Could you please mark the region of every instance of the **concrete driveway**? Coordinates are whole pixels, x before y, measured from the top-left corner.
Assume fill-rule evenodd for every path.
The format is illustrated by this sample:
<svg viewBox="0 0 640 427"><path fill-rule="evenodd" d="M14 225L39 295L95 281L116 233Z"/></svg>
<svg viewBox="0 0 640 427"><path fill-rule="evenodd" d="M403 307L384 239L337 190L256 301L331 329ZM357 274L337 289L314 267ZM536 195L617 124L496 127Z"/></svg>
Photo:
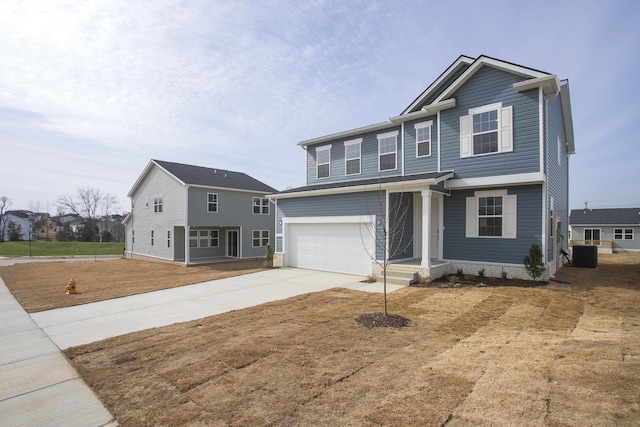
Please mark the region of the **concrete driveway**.
<svg viewBox="0 0 640 427"><path fill-rule="evenodd" d="M132 332L193 320L307 293L340 287L370 292L382 292L382 285L378 283L363 283L364 277L299 269L284 268L271 270L105 301L29 314L17 303L0 278L0 426L114 426L118 424L61 353L60 350ZM388 285L388 293L402 287L395 285Z"/></svg>

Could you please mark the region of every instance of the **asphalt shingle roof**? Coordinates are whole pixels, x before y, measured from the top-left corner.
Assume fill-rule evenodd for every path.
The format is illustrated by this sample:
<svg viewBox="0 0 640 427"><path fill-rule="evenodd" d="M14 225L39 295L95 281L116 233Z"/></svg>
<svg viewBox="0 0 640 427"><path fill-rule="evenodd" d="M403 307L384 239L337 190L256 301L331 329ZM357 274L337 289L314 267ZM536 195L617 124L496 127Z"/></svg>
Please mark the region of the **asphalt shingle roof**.
<svg viewBox="0 0 640 427"><path fill-rule="evenodd" d="M194 185L254 191L266 194L278 192L277 190L250 176L244 173L212 168L156 160L152 160L173 175L182 182L189 185Z"/></svg>
<svg viewBox="0 0 640 427"><path fill-rule="evenodd" d="M322 184L306 186L284 190L277 194L283 194L327 189L344 188L355 186L381 184L408 181L413 181L431 179L436 179L452 173L450 170L445 172L435 172L405 176L398 176L383 178L375 178L351 181Z"/></svg>
<svg viewBox="0 0 640 427"><path fill-rule="evenodd" d="M640 208L612 208L610 209L581 209L571 210L569 222L572 225L632 225L636 224L640 225Z"/></svg>

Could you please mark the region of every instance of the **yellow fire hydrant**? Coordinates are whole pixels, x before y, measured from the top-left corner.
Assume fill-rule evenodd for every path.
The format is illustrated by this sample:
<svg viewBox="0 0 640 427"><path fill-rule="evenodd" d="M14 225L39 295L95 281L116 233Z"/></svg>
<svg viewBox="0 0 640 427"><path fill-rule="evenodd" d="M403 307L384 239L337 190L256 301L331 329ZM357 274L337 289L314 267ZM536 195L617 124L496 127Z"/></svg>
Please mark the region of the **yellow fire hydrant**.
<svg viewBox="0 0 640 427"><path fill-rule="evenodd" d="M67 290L67 294L75 294L77 293L76 288L76 282L74 279L70 279L66 287Z"/></svg>

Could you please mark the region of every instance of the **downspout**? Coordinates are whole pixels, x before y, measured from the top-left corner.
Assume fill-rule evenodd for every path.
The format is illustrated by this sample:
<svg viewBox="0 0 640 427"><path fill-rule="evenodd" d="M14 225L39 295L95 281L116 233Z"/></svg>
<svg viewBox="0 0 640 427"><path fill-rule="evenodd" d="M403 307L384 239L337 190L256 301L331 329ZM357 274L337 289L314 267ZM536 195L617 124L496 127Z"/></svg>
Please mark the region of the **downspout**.
<svg viewBox="0 0 640 427"><path fill-rule="evenodd" d="M441 123L440 118L441 120L441 115L440 117L441 112L439 110L437 113L437 122L436 126L437 136L437 148L438 152L437 156L437 171L441 173L441 149L440 145Z"/></svg>
<svg viewBox="0 0 640 427"><path fill-rule="evenodd" d="M549 190L548 186L549 172L549 155L550 149L549 144L549 100L558 96L559 92L555 92L554 94L544 95L543 89L541 86L539 89L543 101L542 105L543 105L544 112L543 116L544 120L543 143L541 148L543 151L540 158L543 159L544 171L543 196L543 207L544 211L542 217L542 228L543 234L542 239L543 249L542 247L544 264L547 268L547 271L550 271L551 264L548 258L547 245L549 234L548 226L549 222ZM554 260L557 260L554 253Z"/></svg>
<svg viewBox="0 0 640 427"><path fill-rule="evenodd" d="M404 133L405 127L405 123L406 122L402 121L401 126L401 138L402 158L402 162L401 175L404 176L405 174L405 137Z"/></svg>

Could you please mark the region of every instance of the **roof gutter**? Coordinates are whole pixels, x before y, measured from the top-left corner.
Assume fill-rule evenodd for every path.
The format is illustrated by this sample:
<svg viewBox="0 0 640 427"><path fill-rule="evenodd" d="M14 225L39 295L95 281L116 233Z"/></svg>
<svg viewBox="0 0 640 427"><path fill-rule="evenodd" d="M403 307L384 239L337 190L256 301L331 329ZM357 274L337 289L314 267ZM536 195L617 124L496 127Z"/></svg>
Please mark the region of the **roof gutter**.
<svg viewBox="0 0 640 427"><path fill-rule="evenodd" d="M419 111L414 112L393 117L389 118L390 123L403 123L410 120L413 120L434 115L438 112L444 110L453 108L456 106L456 102L455 98L450 98L445 100L425 106Z"/></svg>

